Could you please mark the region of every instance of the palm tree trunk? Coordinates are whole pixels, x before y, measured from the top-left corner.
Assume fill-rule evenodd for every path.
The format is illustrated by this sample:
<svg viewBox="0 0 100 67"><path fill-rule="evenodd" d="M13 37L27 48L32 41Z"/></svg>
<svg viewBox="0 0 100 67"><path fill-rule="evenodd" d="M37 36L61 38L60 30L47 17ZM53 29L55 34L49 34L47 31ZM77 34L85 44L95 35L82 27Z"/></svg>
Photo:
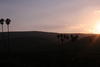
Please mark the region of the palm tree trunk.
<svg viewBox="0 0 100 67"><path fill-rule="evenodd" d="M4 37L3 33L4 35L3 30L3 24L2 27L2 32L1 37L2 41L2 45L5 47L7 45L4 45Z"/></svg>
<svg viewBox="0 0 100 67"><path fill-rule="evenodd" d="M2 26L2 34L3 32L3 24Z"/></svg>
<svg viewBox="0 0 100 67"><path fill-rule="evenodd" d="M8 33L7 31L8 35L8 56L10 52L10 50L9 39L9 25L7 25Z"/></svg>

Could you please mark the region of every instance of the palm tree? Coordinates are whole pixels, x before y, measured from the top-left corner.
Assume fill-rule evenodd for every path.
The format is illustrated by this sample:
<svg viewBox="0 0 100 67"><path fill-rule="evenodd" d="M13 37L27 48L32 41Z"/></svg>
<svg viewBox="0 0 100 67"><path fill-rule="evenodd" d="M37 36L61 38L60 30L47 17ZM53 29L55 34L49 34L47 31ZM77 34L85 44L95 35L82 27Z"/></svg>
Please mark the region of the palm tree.
<svg viewBox="0 0 100 67"><path fill-rule="evenodd" d="M4 43L3 36L3 29L4 19L2 17L0 20L1 27L2 25L2 31L1 36L2 42L1 40L2 44Z"/></svg>
<svg viewBox="0 0 100 67"><path fill-rule="evenodd" d="M0 21L1 26L2 24L2 31L3 33L3 29L4 19L1 18Z"/></svg>
<svg viewBox="0 0 100 67"><path fill-rule="evenodd" d="M8 17L5 22L6 22L8 31L8 56L10 52L9 43L9 25L11 21Z"/></svg>
<svg viewBox="0 0 100 67"><path fill-rule="evenodd" d="M6 22L8 31L9 34L9 25L11 21L8 17L5 22Z"/></svg>

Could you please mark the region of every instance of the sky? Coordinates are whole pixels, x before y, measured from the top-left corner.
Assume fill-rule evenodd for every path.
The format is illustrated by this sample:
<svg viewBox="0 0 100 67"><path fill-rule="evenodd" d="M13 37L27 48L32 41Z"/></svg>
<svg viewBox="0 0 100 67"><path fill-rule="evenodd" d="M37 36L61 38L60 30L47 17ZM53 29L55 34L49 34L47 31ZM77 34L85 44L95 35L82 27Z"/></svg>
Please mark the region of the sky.
<svg viewBox="0 0 100 67"><path fill-rule="evenodd" d="M91 33L91 31L96 23L100 21L100 0L0 0L0 18L5 18L3 19L10 18L12 21L10 25L10 31L40 31L51 32L68 33ZM4 26L4 30L6 31L6 23ZM1 27L0 30L1 32Z"/></svg>

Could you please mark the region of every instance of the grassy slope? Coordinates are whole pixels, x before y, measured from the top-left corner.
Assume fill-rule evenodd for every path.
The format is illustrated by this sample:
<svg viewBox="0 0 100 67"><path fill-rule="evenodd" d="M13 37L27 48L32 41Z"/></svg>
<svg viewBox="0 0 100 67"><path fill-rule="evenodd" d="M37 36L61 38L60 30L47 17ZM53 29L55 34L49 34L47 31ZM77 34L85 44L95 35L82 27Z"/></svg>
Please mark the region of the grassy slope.
<svg viewBox="0 0 100 67"><path fill-rule="evenodd" d="M59 41L56 37L57 33L53 33L37 32L12 32L14 33L10 33L10 52L14 52L10 55L10 60L12 57L12 61L11 59L10 64L12 63L13 64L21 65L26 64L34 66L34 65L37 66L40 64L40 66L45 66L47 67L48 65L52 67L54 66L55 67L55 66L59 67L63 65L70 65L68 66L72 65L76 64L76 65L87 63L90 65L92 64L90 63L95 64L94 62L97 61L96 65L97 64L99 64L100 58L99 60L100 49L99 51L100 45L99 46L100 42L100 36L98 36L98 38L95 42L94 44L91 44L94 40L96 36L92 35L94 36L85 37L80 39L75 42L65 42L64 44L64 48L58 48L59 42ZM3 44L1 40L1 52L3 52L8 48L3 48L3 45L7 45L6 36L4 39L5 43L4 41ZM4 60L6 56L7 58L7 54L5 57L6 52L5 54L3 53L1 56L1 60L3 55L4 58ZM4 35L6 35L5 33Z"/></svg>

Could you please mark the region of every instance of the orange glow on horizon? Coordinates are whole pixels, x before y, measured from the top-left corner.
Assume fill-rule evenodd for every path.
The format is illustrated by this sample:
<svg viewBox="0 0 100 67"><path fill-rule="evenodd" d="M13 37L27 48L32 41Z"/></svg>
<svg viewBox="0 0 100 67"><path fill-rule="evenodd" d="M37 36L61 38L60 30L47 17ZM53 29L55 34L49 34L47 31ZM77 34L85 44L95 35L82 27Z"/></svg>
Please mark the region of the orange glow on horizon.
<svg viewBox="0 0 100 67"><path fill-rule="evenodd" d="M100 21L98 21L95 25L92 31L92 32L96 34L100 34Z"/></svg>

